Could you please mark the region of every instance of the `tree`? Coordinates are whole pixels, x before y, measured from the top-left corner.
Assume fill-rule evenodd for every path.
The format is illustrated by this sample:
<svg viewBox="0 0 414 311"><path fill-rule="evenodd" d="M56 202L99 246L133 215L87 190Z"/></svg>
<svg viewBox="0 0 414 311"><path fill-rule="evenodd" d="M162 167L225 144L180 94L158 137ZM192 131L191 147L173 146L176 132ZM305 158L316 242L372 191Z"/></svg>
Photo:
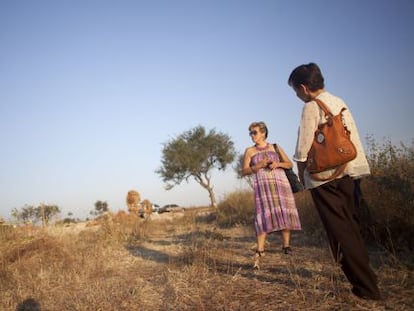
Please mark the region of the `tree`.
<svg viewBox="0 0 414 311"><path fill-rule="evenodd" d="M16 220L24 222L30 222L36 223L39 221L41 221L43 225L47 225L52 218L56 215L60 213L60 208L56 205L39 204L38 208L30 205L26 205L19 210L15 208L12 211L12 215Z"/></svg>
<svg viewBox="0 0 414 311"><path fill-rule="evenodd" d="M91 215L99 216L108 211L108 203L105 201L101 201L99 200L95 202L95 209L90 212Z"/></svg>
<svg viewBox="0 0 414 311"><path fill-rule="evenodd" d="M25 223L30 222L28 221L36 222L35 214L35 207L30 205L26 205L19 210L16 208L15 207L12 211L12 217L16 219L16 221L21 221Z"/></svg>
<svg viewBox="0 0 414 311"><path fill-rule="evenodd" d="M76 223L76 221L73 217L73 213L72 212L68 212L67 215L67 217L63 219L63 223L65 224Z"/></svg>
<svg viewBox="0 0 414 311"><path fill-rule="evenodd" d="M43 225L43 226L48 225L49 222L51 218L60 213L60 208L56 205L51 205L41 204L40 206L36 208L35 213L36 220L41 220Z"/></svg>
<svg viewBox="0 0 414 311"><path fill-rule="evenodd" d="M208 191L212 207L217 205L211 181L211 171L215 168L221 170L225 170L228 164L232 163L236 155L234 148L234 144L230 139L228 135L216 132L213 128L207 133L205 128L200 125L183 133L176 138L164 144L162 152L162 166L156 171L162 178L166 185L167 190L172 189L175 185L179 185L184 179L188 182L191 177Z"/></svg>
<svg viewBox="0 0 414 311"><path fill-rule="evenodd" d="M244 158L244 154L239 154L237 157L236 165L233 168L235 172L238 179L242 179L246 180L246 181L251 188L253 188L253 176L251 175L243 176L242 173L243 164Z"/></svg>

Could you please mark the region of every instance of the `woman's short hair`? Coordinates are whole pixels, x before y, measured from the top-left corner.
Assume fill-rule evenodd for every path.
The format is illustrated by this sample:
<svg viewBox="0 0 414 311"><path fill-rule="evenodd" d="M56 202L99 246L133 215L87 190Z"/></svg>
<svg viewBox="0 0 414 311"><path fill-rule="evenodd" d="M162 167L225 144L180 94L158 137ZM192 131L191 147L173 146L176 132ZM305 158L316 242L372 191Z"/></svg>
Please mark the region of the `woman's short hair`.
<svg viewBox="0 0 414 311"><path fill-rule="evenodd" d="M265 133L265 138L267 138L268 134L268 129L265 123L261 121L259 122L254 122L249 125L249 131L256 127L258 127L260 131L260 132Z"/></svg>
<svg viewBox="0 0 414 311"><path fill-rule="evenodd" d="M308 64L304 64L297 67L293 70L289 77L288 82L289 85L295 88L299 87L302 84L308 87L310 91L316 91L324 88L324 79L320 69L318 65L314 63L310 63Z"/></svg>

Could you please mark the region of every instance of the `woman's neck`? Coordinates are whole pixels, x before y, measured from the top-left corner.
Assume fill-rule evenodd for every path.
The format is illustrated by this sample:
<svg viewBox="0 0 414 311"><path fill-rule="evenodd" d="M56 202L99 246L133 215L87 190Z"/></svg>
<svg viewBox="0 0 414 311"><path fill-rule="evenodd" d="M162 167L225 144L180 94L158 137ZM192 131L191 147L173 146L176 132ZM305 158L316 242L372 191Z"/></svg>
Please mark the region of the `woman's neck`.
<svg viewBox="0 0 414 311"><path fill-rule="evenodd" d="M258 142L254 145L258 148L263 148L267 147L268 143L265 141L261 141L263 142Z"/></svg>

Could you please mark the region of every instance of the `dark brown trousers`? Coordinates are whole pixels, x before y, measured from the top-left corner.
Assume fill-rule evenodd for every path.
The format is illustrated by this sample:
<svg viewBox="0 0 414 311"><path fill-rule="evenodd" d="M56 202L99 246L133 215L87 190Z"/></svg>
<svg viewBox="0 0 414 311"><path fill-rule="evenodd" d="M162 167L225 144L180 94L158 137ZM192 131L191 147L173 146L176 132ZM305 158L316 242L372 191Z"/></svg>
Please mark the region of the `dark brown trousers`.
<svg viewBox="0 0 414 311"><path fill-rule="evenodd" d="M355 195L359 194L355 190L354 180L347 176L331 181L310 190L316 207L327 234L331 250L335 260L340 264L343 271L349 281L353 285L352 292L358 296L370 299L380 299L380 293L377 284L377 278L370 266L367 250L361 235L359 226L354 212L356 203L360 201Z"/></svg>

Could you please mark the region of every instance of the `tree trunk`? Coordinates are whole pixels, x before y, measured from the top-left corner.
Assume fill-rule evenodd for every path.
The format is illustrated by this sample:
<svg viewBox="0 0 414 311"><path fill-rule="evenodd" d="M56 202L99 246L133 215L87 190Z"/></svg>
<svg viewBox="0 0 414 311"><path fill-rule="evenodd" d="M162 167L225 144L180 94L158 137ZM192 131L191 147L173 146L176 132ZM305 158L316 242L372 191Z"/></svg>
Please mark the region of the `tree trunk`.
<svg viewBox="0 0 414 311"><path fill-rule="evenodd" d="M210 184L210 177L206 173L202 175L204 176L205 180L203 180L202 176L194 176L195 180L204 188L208 191L210 199L210 203L212 207L217 207L216 199L214 193L213 188Z"/></svg>
<svg viewBox="0 0 414 311"><path fill-rule="evenodd" d="M207 191L208 190L211 203L211 206L216 208L217 206L217 205L214 193L212 188L211 187L207 187Z"/></svg>

